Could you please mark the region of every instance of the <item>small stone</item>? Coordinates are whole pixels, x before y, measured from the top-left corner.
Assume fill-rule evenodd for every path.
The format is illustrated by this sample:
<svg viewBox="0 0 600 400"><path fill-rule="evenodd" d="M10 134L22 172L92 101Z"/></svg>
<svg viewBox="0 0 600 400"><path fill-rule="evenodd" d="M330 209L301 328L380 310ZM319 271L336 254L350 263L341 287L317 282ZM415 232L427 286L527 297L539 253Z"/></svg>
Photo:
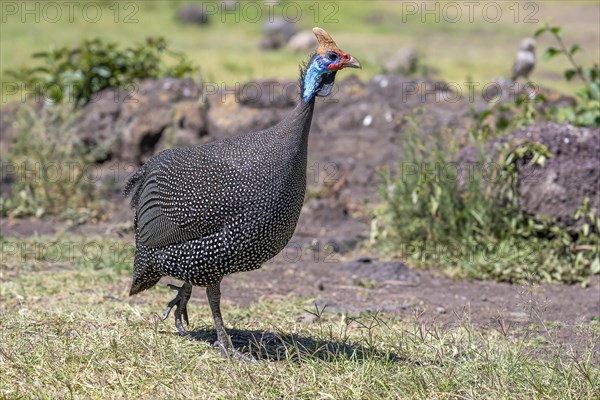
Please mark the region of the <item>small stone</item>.
<svg viewBox="0 0 600 400"><path fill-rule="evenodd" d="M318 46L318 42L312 31L301 31L292 36L287 43L287 47L290 51L298 53L309 52L315 50Z"/></svg>
<svg viewBox="0 0 600 400"><path fill-rule="evenodd" d="M262 49L268 50L269 49L276 49L287 43L296 32L295 25L283 18L278 17L270 20L266 21L263 27L263 38L260 45Z"/></svg>
<svg viewBox="0 0 600 400"><path fill-rule="evenodd" d="M221 5L221 10L224 11L235 11L237 8L239 4L239 2L238 1L230 0L225 0L220 3Z"/></svg>
<svg viewBox="0 0 600 400"><path fill-rule="evenodd" d="M305 324L311 324L316 322L320 319L317 315L309 313L303 313L296 318L296 321Z"/></svg>
<svg viewBox="0 0 600 400"><path fill-rule="evenodd" d="M179 9L178 16L181 23L186 24L194 24L203 25L209 22L208 14L206 13L201 5L188 4L183 6Z"/></svg>
<svg viewBox="0 0 600 400"><path fill-rule="evenodd" d="M436 313L440 314L444 314L446 313L446 309L444 307L438 306L437 308L436 306L436 310L435 308Z"/></svg>
<svg viewBox="0 0 600 400"><path fill-rule="evenodd" d="M384 63L384 72L389 73L411 74L416 72L418 64L418 57L417 52L414 48L410 47L406 47L400 49L397 54L392 56L388 56Z"/></svg>
<svg viewBox="0 0 600 400"><path fill-rule="evenodd" d="M527 313L518 311L516 312L512 312L508 315L515 320L520 321L524 321L529 319L529 315Z"/></svg>

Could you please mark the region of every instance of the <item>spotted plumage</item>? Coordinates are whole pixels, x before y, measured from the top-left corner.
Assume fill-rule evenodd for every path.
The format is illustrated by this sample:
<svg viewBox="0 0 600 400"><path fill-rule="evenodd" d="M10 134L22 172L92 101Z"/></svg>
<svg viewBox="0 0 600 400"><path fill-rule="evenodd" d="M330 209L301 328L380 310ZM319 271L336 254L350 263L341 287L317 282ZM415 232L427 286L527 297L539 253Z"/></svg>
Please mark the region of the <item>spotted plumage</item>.
<svg viewBox="0 0 600 400"><path fill-rule="evenodd" d="M234 352L225 333L219 309L220 290L219 285L222 277L232 273L256 269L283 249L294 232L303 203L306 184L307 143L316 96L325 96L330 93L336 71L345 67L360 67L359 63L349 55L339 50L329 35L320 28L314 28L324 54L315 53L301 72L302 99L294 110L280 123L266 130L225 139L195 147L165 150L153 157L130 178L124 190L125 195L133 194L131 204L135 211L136 252L131 295L154 286L162 276L170 276L185 282L165 313L165 319L172 307L177 306L176 325L182 334L186 333L181 323L181 316L187 321L187 304L192 286L206 286L223 356Z"/></svg>

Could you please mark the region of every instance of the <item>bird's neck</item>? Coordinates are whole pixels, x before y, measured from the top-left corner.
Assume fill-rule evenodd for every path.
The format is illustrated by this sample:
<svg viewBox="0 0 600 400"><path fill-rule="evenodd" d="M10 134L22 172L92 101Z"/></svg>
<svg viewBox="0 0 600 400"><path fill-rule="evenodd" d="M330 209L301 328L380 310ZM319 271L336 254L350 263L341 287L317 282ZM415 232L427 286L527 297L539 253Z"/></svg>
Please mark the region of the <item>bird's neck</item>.
<svg viewBox="0 0 600 400"><path fill-rule="evenodd" d="M285 156L294 158L306 154L307 148L308 138L310 130L315 103L314 99L307 102L300 101L298 105L285 117L273 132L275 135L274 140L285 147L285 151L282 147Z"/></svg>
<svg viewBox="0 0 600 400"><path fill-rule="evenodd" d="M307 102L301 101L299 103L291 113L290 118L290 122L294 125L301 128L302 132L304 132L307 136L310 129L315 103L315 99L314 97Z"/></svg>
<svg viewBox="0 0 600 400"><path fill-rule="evenodd" d="M314 100L320 85L322 84L323 76L329 72L326 65L320 63L317 55L314 55L311 59L302 73L301 84L301 102L307 103Z"/></svg>

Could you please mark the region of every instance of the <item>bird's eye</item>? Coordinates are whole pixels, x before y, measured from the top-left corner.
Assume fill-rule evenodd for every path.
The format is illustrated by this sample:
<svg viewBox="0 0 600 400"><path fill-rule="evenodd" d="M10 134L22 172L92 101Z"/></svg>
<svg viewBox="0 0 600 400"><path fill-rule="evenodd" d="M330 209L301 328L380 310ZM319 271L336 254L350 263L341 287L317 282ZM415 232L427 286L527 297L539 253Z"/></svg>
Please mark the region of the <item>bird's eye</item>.
<svg viewBox="0 0 600 400"><path fill-rule="evenodd" d="M327 56L330 61L336 61L338 58L337 54L330 52Z"/></svg>

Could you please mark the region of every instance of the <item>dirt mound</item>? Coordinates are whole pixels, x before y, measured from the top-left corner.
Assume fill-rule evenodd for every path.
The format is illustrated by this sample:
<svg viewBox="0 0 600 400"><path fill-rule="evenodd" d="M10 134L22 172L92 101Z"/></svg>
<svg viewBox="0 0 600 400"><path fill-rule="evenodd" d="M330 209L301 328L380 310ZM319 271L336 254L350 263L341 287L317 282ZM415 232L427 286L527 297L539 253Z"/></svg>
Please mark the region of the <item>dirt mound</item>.
<svg viewBox="0 0 600 400"><path fill-rule="evenodd" d="M544 144L553 156L545 161L544 166L518 164L520 204L526 212L532 215L553 217L561 227L575 227L581 225L573 217L578 208L582 206L584 199L588 198L592 209L597 213L600 211L600 145L598 128L578 127L568 123L538 122L524 128L489 142L488 161L497 162L499 147L507 143L511 149L526 141ZM477 162L477 151L471 147L465 147L459 153L458 158L461 163Z"/></svg>
<svg viewBox="0 0 600 400"><path fill-rule="evenodd" d="M519 176L522 183L520 189L522 206L529 212L536 215L547 215L556 218L559 223L564 226L570 226L574 223L573 216L586 197L589 198L590 204L597 214L600 210L600 144L598 128L575 127L569 124L561 124L550 122L540 122L518 131L507 137L511 141L530 140L545 145L552 154L552 158L548 159L543 167L535 166L526 166L519 169Z"/></svg>

